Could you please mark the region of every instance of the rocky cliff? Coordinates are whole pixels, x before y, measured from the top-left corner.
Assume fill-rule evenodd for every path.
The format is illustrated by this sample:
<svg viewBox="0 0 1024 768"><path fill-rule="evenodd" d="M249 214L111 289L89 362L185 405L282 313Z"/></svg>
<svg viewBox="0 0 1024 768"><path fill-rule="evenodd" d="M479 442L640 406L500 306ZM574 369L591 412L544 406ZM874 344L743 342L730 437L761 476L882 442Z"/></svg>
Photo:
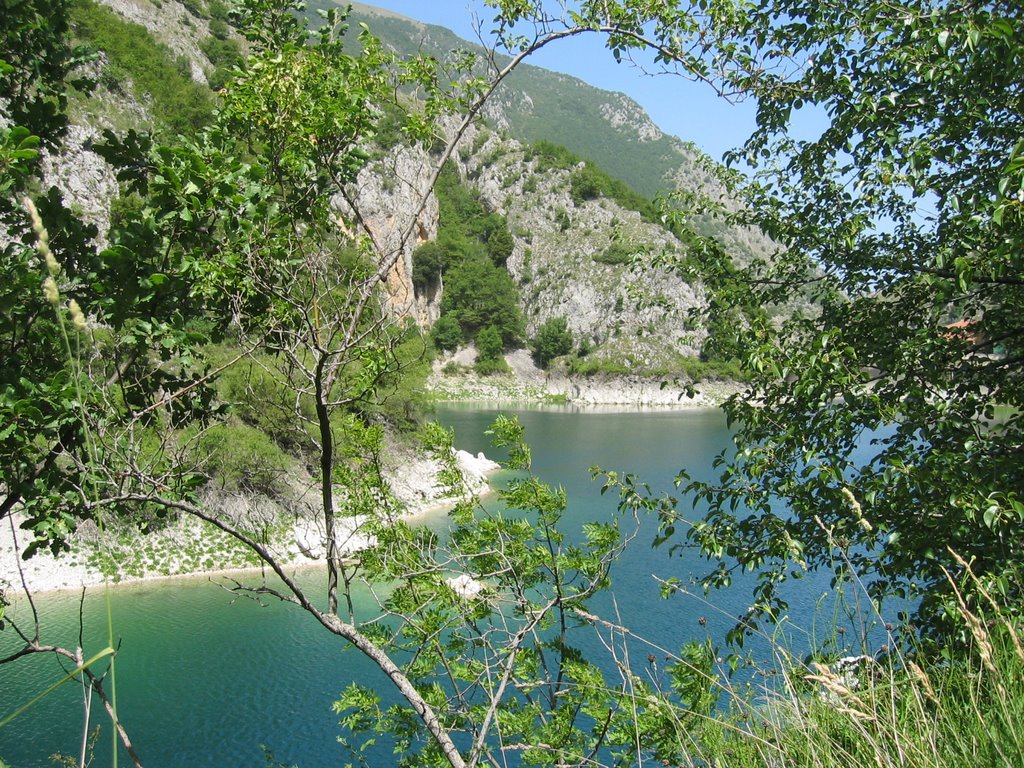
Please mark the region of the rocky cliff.
<svg viewBox="0 0 1024 768"><path fill-rule="evenodd" d="M628 371L670 370L678 359L698 355L705 333L693 317L706 303L702 286L688 283L668 268L647 266L655 256L662 264L684 255L680 243L664 228L606 197L574 195L571 178L579 168L541 167L525 143L480 124L469 131L452 157L463 180L477 190L486 209L505 216L515 244L506 266L519 286L528 338L547 320L564 315L575 338ZM421 328L429 328L439 316L444 281L417 294L412 283L414 248L437 237L438 204L428 186L437 158L420 147L399 146L382 153L365 168L348 192L334 201L339 211L350 215L353 202L360 212L359 221L385 256L401 250L387 284L387 304L394 317L414 319ZM621 149L606 154L608 161L634 156L637 147L655 149L667 161L655 183L695 187L717 194L712 173L702 170L700 154L691 145L663 134L631 98L591 88L570 77L528 68L499 93L486 112L496 125L529 133L543 123L552 94L530 92L530 84L558 82L562 101L577 99L585 116L593 112L604 128L559 123L558 134L608 131L619 138ZM111 170L90 148L103 128L148 128L153 124L144 95L136 99L124 83L115 92L101 86L92 98L75 104L73 126L64 152L46 159L47 176L104 234L117 185ZM211 36L209 23L174 0L100 0L124 18L144 26L176 56L184 57L194 81L205 82L213 68L198 42ZM389 16L384 31L394 38L395 28L419 31L419 44L441 45L449 42L442 30ZM739 231L725 234L740 251L755 237Z"/></svg>
<svg viewBox="0 0 1024 768"><path fill-rule="evenodd" d="M705 334L690 318L692 312L702 307L706 298L700 286L690 284L669 270L650 266L648 256L682 256L682 245L663 227L643 220L640 214L604 197L582 200L571 193L571 177L577 169L540 169L521 143L484 128L473 128L457 154L460 175L478 191L486 207L505 216L516 245L507 265L520 287L528 335L532 336L543 322L563 315L577 340L587 340L602 356L624 362L626 366L647 369L669 365L679 356L696 356Z"/></svg>

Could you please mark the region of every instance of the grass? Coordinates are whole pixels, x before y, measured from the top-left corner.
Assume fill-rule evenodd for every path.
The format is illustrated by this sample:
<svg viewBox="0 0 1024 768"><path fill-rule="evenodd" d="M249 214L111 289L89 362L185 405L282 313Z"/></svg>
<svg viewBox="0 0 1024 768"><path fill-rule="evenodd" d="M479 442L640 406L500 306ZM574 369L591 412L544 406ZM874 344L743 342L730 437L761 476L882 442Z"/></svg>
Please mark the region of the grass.
<svg viewBox="0 0 1024 768"><path fill-rule="evenodd" d="M126 21L113 11L90 0L77 0L70 9L72 25L76 41L107 54L107 64L101 76L101 83L111 91L130 90L139 102L147 105L160 124L175 133L191 134L210 121L213 111L213 98L209 89L191 81L189 61L175 55L167 46L159 42L142 26Z"/></svg>
<svg viewBox="0 0 1024 768"><path fill-rule="evenodd" d="M1019 621L1001 608L976 582L975 589L988 603L982 607L970 607L961 598L958 608L967 643L937 655L896 647L874 658L868 657L854 668L838 669L836 664L797 661L776 645L776 668L762 671L766 680L775 680L758 691L736 690L707 673L704 684L728 706L695 718L693 712L681 712L677 719L678 765L741 768L846 768L853 766L916 768L1006 767L1024 765L1024 648Z"/></svg>

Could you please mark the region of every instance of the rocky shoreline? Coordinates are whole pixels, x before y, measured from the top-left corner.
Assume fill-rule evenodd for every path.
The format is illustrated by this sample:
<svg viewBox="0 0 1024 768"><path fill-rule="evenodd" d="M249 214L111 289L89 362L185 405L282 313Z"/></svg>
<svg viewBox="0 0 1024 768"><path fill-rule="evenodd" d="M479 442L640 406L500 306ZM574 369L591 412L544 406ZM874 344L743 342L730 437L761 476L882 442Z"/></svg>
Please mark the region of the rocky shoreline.
<svg viewBox="0 0 1024 768"><path fill-rule="evenodd" d="M141 538L103 542L95 529L81 531L69 552L58 557L44 552L24 561L20 556L29 535L18 527L21 521L16 515L0 522L0 593L78 589L112 581L129 582L262 568L252 553L213 526L188 517L164 531ZM735 382L702 382L691 396L684 385L642 375L574 377L537 368L525 349L506 354L510 373L483 377L470 370L476 352L471 348L437 361L427 386L433 398L440 401L539 403L615 407L714 408L741 389ZM394 496L404 505L403 519L414 520L445 511L455 500L443 496L436 483L438 463L399 450L387 471ZM313 553L323 550L324 533L316 527L314 514L291 515L291 522L276 532L275 553L289 568L312 567L323 561ZM484 494L489 491L488 475L500 467L480 454L475 457L457 450L457 462L474 494ZM211 506L245 507L238 514L290 516L268 499L212 499ZM356 551L368 543L358 521L348 520L337 536L345 551Z"/></svg>
<svg viewBox="0 0 1024 768"><path fill-rule="evenodd" d="M69 552L56 556L43 551L24 561L20 555L28 541L28 533L20 529L21 517L14 515L0 522L0 594L35 593L95 586L110 582L127 583L199 575L210 575L260 570L263 566L251 552L211 525L187 516L159 533L125 539L102 535L86 525L76 536ZM401 519L411 521L442 513L455 502L436 486L438 464L432 460L402 456L401 465L393 467L391 482L394 494L406 507ZM278 558L289 570L320 565L324 562L315 552L323 550L323 532L313 516L295 516L280 529L269 544ZM489 490L488 476L501 467L481 454L473 456L464 451L455 451L456 463L473 493L484 496ZM367 545L369 539L357 520L347 519L336 535L345 552L354 552ZM266 500L218 499L218 503L251 506L258 513L265 513Z"/></svg>
<svg viewBox="0 0 1024 768"><path fill-rule="evenodd" d="M591 376L572 376L561 370L546 371L536 366L527 350L516 350L505 355L509 373L484 376L477 375L471 368L476 356L475 350L470 346L436 360L427 386L434 398L442 401L552 403L588 406L628 406L686 408L706 408L719 406L728 398L741 391L742 385L732 381L705 381L693 386L693 392L688 391L689 382L639 374L620 375L598 374Z"/></svg>

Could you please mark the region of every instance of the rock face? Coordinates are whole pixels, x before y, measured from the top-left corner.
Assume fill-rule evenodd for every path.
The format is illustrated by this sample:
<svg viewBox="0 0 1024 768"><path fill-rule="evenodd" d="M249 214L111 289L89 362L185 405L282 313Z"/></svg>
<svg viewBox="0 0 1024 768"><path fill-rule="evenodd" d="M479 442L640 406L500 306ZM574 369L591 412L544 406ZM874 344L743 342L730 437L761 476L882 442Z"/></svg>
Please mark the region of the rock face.
<svg viewBox="0 0 1024 768"><path fill-rule="evenodd" d="M631 99L620 93L615 93L609 95L609 100L598 107L599 111L603 118L614 128L634 133L641 142L655 141L662 138L664 134L650 119L648 115Z"/></svg>
<svg viewBox="0 0 1024 768"><path fill-rule="evenodd" d="M681 278L671 263L684 255L680 243L664 229L607 199L573 199L572 186L573 169L541 170L520 143L482 127L471 127L453 157L461 177L477 189L486 207L506 217L515 247L506 265L518 284L529 337L546 321L564 315L575 338L631 371L671 368L678 358L698 353L705 333L692 318L705 304L704 289ZM413 286L413 253L418 245L437 238L438 204L429 186L438 159L420 147L394 147L368 164L348 191L333 202L349 224L367 233L382 261L391 265L386 277L386 309L396 319L413 321L426 330L440 315L443 283L418 296ZM104 125L101 109L85 117L72 130L66 150L45 160L47 176L104 236L109 225L109 206L118 189L109 167L88 148ZM210 65L196 44L208 34L208 25L175 0L102 0L119 14L150 29L158 39L192 62L194 79L203 81L202 71ZM603 94L599 111L604 121L643 144L666 138L634 102L621 94ZM527 91L506 88L488 107L488 113L502 125L501 115L513 110L527 113L541 108ZM106 104L135 125L149 120L140 105ZM650 267L652 259L665 266Z"/></svg>
<svg viewBox="0 0 1024 768"><path fill-rule="evenodd" d="M90 126L70 125L59 153L45 152L42 158L42 173L47 183L59 189L66 204L76 207L84 221L95 226L98 232L96 241L99 248L105 247L110 221L110 203L119 194L119 186L112 168L99 156L90 149L92 142L99 138L98 131Z"/></svg>
<svg viewBox="0 0 1024 768"><path fill-rule="evenodd" d="M529 160L522 144L474 127L462 142L476 151L457 151L459 173L478 191L486 207L505 216L516 245L507 265L520 288L529 337L547 320L564 315L577 342L585 339L606 357L638 369L667 366L680 357L697 355L706 333L690 317L706 303L702 287L688 282L667 266L651 267L652 257L668 266L685 256L681 243L662 227L642 220L639 214L605 198L577 201L571 193L571 175L578 169L538 171L536 161Z"/></svg>
<svg viewBox="0 0 1024 768"><path fill-rule="evenodd" d="M399 320L412 319L422 328L429 328L440 314L441 291L437 290L425 296L417 296L412 285L413 252L417 246L437 238L438 202L429 186L437 160L419 147L396 147L364 168L346 195L336 197L334 204L346 216L353 216L353 201L359 212L358 221L372 239L374 250L385 260L395 259L386 281L387 308L391 315Z"/></svg>

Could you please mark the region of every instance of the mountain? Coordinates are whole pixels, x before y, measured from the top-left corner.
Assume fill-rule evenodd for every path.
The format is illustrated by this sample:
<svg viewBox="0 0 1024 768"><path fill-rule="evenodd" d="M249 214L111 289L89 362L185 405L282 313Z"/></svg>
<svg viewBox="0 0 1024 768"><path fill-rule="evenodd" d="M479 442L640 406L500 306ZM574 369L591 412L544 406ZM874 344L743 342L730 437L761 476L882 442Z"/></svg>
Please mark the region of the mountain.
<svg viewBox="0 0 1024 768"><path fill-rule="evenodd" d="M622 180L647 197L678 187L681 182L702 183L707 175L701 168L702 155L695 145L664 133L654 124L640 105L626 95L603 90L574 77L523 63L499 88L484 111L490 126L526 144L546 140L566 147L575 153L596 163L613 176ZM480 46L461 39L449 30L439 26L423 24L365 4L354 4L353 21L366 23L375 34L400 53L411 53L420 50L444 59L453 50L484 51Z"/></svg>
<svg viewBox="0 0 1024 768"><path fill-rule="evenodd" d="M639 105L626 96L597 89L577 79L525 65L506 82L488 106L486 124L472 127L452 158L461 179L479 198L487 214L503 218L512 244L501 264L517 285L525 342L547 321L564 316L576 340L592 353L587 364L623 372L678 370L699 354L706 332L694 317L706 303L703 286L669 267L650 267L633 254L659 256L663 265L686 260L685 247L660 224L647 198L656 190L682 188L720 194L704 158L693 145L659 131ZM105 233L117 185L111 171L91 149L103 129L166 127L185 134L198 126L213 97L208 84L220 81L239 45L225 23L226 9L219 0L105 0L83 3L76 12L76 32L102 52L93 66L100 87L71 105L75 122L64 154L47 159L48 176ZM400 140L381 150L353 187L367 225L381 243L391 242L410 214L436 160L425 148L405 146ZM416 290L414 248L438 237L438 206L433 196L418 219L415 242L408 244L387 284L389 305L394 316L413 318L425 329L437 321L444 299L443 284ZM351 22L362 22L399 53L422 51L440 56L470 45L442 27L427 25L367 6L358 6ZM758 233L705 221L705 234L714 233L738 261L766 251L770 243ZM315 0L308 5L311 15L330 0Z"/></svg>
<svg viewBox="0 0 1024 768"><path fill-rule="evenodd" d="M663 132L640 105L626 94L604 90L568 75L523 63L502 84L482 111L489 127L526 145L546 141L563 146L622 181L644 197L653 198L660 193L679 191L703 193L718 199L724 192L709 168L716 163L693 143ZM480 45L464 40L450 30L437 25L426 24L371 5L353 3L352 23L365 23L375 35L399 53L410 55L418 51L436 56L441 61L450 60L453 51L485 52ZM694 223L699 233L720 239L734 259L744 263L773 251L772 243L759 232L745 228L726 227L708 217L697 217ZM314 0L307 5L311 18L321 9L344 6L341 0ZM497 56L499 64L509 61L507 57Z"/></svg>

